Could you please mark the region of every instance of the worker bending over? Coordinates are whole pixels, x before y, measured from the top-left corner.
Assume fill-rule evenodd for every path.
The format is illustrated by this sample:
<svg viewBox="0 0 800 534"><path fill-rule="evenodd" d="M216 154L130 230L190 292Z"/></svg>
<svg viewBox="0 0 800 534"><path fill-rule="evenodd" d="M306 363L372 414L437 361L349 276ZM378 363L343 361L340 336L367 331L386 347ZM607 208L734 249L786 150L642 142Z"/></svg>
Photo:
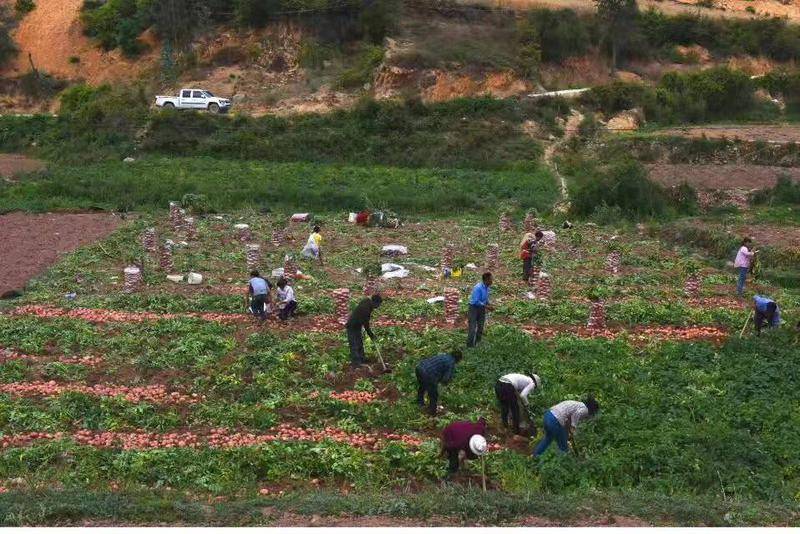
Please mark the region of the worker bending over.
<svg viewBox="0 0 800 534"><path fill-rule="evenodd" d="M375 336L370 328L370 321L372 312L380 306L382 299L378 293L371 297L362 299L356 307L351 313L346 324L346 329L351 358L351 363L355 368L365 364L364 350L362 328L374 343Z"/></svg>
<svg viewBox="0 0 800 534"><path fill-rule="evenodd" d="M442 434L442 451L449 459L448 473L452 474L458 471L460 464L460 457L462 452L469 459L474 459L486 453L488 448L486 438L487 425L484 418L480 418L476 423L469 421L457 421L450 424L445 427Z"/></svg>
<svg viewBox="0 0 800 534"><path fill-rule="evenodd" d="M536 447L533 454L534 458L538 457L546 451L552 441L556 441L560 450L565 453L569 450L568 442L572 443L574 448L573 436L579 422L588 419L596 414L599 410L599 405L593 397L589 396L586 400L582 402L571 400L566 400L552 407L545 413L543 423L545 435Z"/></svg>
<svg viewBox="0 0 800 534"><path fill-rule="evenodd" d="M287 283L286 278L281 278L277 283L277 292L279 300L279 310L278 315L281 320L286 320L294 315L297 307L297 304L293 287Z"/></svg>
<svg viewBox="0 0 800 534"><path fill-rule="evenodd" d="M438 404L438 383L448 384L454 378L455 366L462 358L462 352L457 349L450 354L443 353L423 360L418 364L415 371L418 384L418 389L417 402L420 407L424 407L424 395L427 393L429 401L429 414L435 417Z"/></svg>
<svg viewBox="0 0 800 534"><path fill-rule="evenodd" d="M306 244L302 251L303 256L318 260L320 264L323 264L321 247L322 239L320 232L320 225L315 225L311 234L310 234Z"/></svg>
<svg viewBox="0 0 800 534"><path fill-rule="evenodd" d="M539 376L533 373L527 375L523 374L511 373L500 377L495 384L495 390L496 396L501 408L501 414L503 425L507 427L509 414L510 412L513 424L513 431L517 434L521 434L520 427L520 410L525 408L520 406L520 399L526 408L529 405L528 396L538 388L541 382Z"/></svg>
<svg viewBox="0 0 800 534"><path fill-rule="evenodd" d="M249 301L249 309L254 316L259 317L262 321L266 320L269 305L270 297L269 293L272 287L269 281L261 277L259 271L253 270L250 274L251 277L248 284L248 290L246 296Z"/></svg>
<svg viewBox="0 0 800 534"><path fill-rule="evenodd" d="M779 308L775 301L766 296L754 295L754 322L757 335L760 335L763 326L766 321L768 328L778 327L781 321Z"/></svg>

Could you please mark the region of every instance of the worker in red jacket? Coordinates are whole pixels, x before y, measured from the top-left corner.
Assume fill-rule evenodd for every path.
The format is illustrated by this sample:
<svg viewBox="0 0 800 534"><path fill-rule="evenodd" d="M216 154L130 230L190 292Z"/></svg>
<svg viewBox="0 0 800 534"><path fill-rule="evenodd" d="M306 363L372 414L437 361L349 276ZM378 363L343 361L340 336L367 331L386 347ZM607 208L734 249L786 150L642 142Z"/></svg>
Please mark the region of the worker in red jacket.
<svg viewBox="0 0 800 534"><path fill-rule="evenodd" d="M469 421L456 421L445 427L442 434L442 452L448 456L449 462L448 472L452 474L458 471L460 462L460 453L464 451L466 459L474 459L486 453L487 449L486 435L487 425L484 418L480 418L476 423Z"/></svg>

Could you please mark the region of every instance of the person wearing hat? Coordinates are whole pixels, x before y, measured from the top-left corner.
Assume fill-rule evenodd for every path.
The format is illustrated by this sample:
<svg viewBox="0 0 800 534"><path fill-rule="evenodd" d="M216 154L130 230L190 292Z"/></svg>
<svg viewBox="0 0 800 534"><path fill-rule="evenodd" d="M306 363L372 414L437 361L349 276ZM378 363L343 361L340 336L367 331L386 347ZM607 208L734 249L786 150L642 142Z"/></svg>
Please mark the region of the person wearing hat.
<svg viewBox="0 0 800 534"><path fill-rule="evenodd" d="M451 354L447 354L443 353L423 360L417 365L415 372L418 383L418 392L417 401L420 407L424 407L424 396L426 392L429 400L429 414L435 417L436 413L438 400L438 383L448 384L453 379L456 364L462 359L462 352L456 348Z"/></svg>
<svg viewBox="0 0 800 534"><path fill-rule="evenodd" d="M538 457L546 451L552 441L556 441L560 450L566 453L569 449L568 443L572 441L574 432L579 422L588 419L596 414L599 410L599 403L590 395L586 400L582 402L571 400L566 400L552 407L545 413L543 424L545 436L537 445L533 454L534 458Z"/></svg>
<svg viewBox="0 0 800 534"><path fill-rule="evenodd" d="M509 412L511 415L515 434L521 434L520 429L520 412L519 399L527 408L528 404L528 395L540 386L541 382L539 376L533 373L526 374L510 373L499 378L495 384L495 390L496 396L501 408L501 414L503 425L507 427Z"/></svg>
<svg viewBox="0 0 800 534"><path fill-rule="evenodd" d="M465 421L456 421L446 426L442 433L442 451L449 459L448 473L452 474L458 471L460 462L460 455L463 451L467 459L474 459L486 453L488 449L486 438L487 425L484 418L480 418L477 422Z"/></svg>

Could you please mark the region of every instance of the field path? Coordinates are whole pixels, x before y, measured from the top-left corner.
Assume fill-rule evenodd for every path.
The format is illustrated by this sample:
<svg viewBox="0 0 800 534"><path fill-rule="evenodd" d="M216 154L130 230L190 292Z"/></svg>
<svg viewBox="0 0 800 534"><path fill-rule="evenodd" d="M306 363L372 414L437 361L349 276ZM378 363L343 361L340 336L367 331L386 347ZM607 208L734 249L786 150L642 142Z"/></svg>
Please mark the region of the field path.
<svg viewBox="0 0 800 534"><path fill-rule="evenodd" d="M554 207L554 211L560 211L564 212L568 211L570 205L569 194L566 179L559 171L556 163L553 158L557 150L564 144L570 140L577 130L578 126L583 119L583 115L576 110L573 110L566 123L564 130L564 137L546 147L543 158L546 165L550 167L555 175L559 180L561 196L561 200L559 204Z"/></svg>

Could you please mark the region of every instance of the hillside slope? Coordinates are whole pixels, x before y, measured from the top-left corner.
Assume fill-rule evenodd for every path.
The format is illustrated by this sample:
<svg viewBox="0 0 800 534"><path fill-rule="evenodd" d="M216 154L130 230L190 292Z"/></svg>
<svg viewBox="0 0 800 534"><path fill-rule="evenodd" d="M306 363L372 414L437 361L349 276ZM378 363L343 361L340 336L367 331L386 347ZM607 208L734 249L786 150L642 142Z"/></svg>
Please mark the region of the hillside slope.
<svg viewBox="0 0 800 534"><path fill-rule="evenodd" d="M111 81L130 80L141 74L158 56L157 46L137 59L131 60L123 57L119 50L105 52L83 34L79 16L82 0L37 0L35 9L23 17L12 35L20 51L18 55L0 75L13 76L23 74L30 69L29 53L35 67L59 78L75 80L82 79L93 84ZM2 0L7 4L13 4L12 0Z"/></svg>

